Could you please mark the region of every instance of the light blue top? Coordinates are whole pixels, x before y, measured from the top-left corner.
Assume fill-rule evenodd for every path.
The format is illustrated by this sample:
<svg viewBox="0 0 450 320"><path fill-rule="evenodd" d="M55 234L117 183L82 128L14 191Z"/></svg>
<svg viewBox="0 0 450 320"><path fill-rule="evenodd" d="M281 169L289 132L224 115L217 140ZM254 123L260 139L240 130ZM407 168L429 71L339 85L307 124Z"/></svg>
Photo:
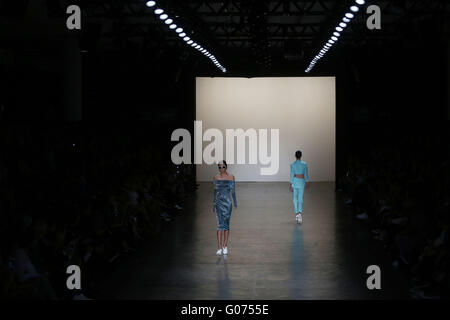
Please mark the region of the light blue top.
<svg viewBox="0 0 450 320"><path fill-rule="evenodd" d="M297 160L290 164L290 182L293 187L297 186L299 187L303 186L304 182L310 182L309 181L307 164L305 161ZM302 182L303 178L297 178L293 176L296 174L304 174L304 181L303 180Z"/></svg>

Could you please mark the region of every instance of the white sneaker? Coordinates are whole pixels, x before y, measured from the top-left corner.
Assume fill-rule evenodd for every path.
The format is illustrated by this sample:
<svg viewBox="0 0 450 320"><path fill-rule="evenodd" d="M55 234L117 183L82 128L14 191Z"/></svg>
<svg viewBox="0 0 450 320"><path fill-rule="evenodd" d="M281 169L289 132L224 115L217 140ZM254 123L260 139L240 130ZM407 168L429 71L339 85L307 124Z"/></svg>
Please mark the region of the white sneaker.
<svg viewBox="0 0 450 320"><path fill-rule="evenodd" d="M222 249L218 249L216 253L216 255L221 255L222 253Z"/></svg>
<svg viewBox="0 0 450 320"><path fill-rule="evenodd" d="M298 219L297 220L300 225L302 222L302 216L300 212L298 215Z"/></svg>
<svg viewBox="0 0 450 320"><path fill-rule="evenodd" d="M226 255L228 254L228 250L227 247L224 247L223 250L223 254Z"/></svg>

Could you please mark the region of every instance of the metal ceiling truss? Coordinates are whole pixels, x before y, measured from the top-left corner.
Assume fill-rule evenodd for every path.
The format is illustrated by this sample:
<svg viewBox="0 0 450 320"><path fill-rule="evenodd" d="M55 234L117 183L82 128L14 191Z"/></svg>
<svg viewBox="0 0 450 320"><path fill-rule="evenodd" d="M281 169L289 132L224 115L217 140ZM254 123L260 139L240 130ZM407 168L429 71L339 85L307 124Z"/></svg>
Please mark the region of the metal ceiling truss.
<svg viewBox="0 0 450 320"><path fill-rule="evenodd" d="M202 39L204 45L214 49L216 53L226 55L228 51L242 50L242 55L255 54L255 50L261 53L256 58L266 60L274 53L282 53L288 41L298 41L301 45L300 50L307 54L312 54L329 34L331 29L354 0L337 1L333 0L299 0L295 1L281 0L276 1L266 0L161 0L157 2L162 5L165 11L182 19L183 25L193 31L196 39ZM181 47L185 46L174 34L163 28L151 10L145 6L145 0L73 0L82 7L84 20L88 23L103 24L101 38L116 38L141 39L148 47L163 46ZM368 5L375 4L381 8L382 18L382 30L368 32L366 25L367 14L362 11L343 34L339 45L359 46L363 44L380 44L401 39L408 31L405 26L415 25L427 19L441 24L448 37L449 6L450 0L375 0L366 2L363 11ZM65 0L52 0L60 2L61 9ZM64 16L64 10L60 10Z"/></svg>

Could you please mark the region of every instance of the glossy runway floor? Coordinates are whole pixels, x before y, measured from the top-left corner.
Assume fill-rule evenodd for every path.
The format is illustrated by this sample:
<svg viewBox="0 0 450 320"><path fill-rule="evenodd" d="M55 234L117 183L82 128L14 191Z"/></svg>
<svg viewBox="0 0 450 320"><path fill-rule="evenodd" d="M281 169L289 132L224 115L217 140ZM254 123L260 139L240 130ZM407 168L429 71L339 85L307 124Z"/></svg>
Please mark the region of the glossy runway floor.
<svg viewBox="0 0 450 320"><path fill-rule="evenodd" d="M102 298L111 299L329 299L386 299L407 298L407 283L402 273L393 269L380 244L371 240L368 228L350 215L333 183L322 182L310 183L304 194L304 219L302 225L296 224L293 211L292 196L286 182L236 182L238 208L233 210L230 224L229 257L216 257L216 217L212 211L213 195L212 182L201 183L196 195L184 205L184 212L167 225L163 234L155 241L144 246L131 256L124 258L102 286ZM368 290L366 284L366 267L376 264L381 267L381 290Z"/></svg>

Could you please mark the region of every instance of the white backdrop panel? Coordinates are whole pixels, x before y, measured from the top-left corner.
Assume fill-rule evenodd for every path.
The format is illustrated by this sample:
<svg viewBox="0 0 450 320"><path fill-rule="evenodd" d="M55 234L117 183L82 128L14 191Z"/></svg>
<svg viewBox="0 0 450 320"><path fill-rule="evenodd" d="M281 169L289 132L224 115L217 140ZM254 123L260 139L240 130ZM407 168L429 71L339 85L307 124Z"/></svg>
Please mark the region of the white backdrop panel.
<svg viewBox="0 0 450 320"><path fill-rule="evenodd" d="M335 181L335 122L336 112L335 77L247 78L209 78L197 77L196 82L196 121L202 121L202 133L211 128L219 129L223 133L224 157L226 160L226 129L268 129L269 153L270 155L270 129L279 129L279 169L276 175L261 175L260 168L268 166L260 164L258 157L258 164L248 164L248 154L246 154L246 164L236 164L236 150L235 154L235 164L228 164L228 172L234 174L238 181L289 181L289 164L295 160L295 150L302 150L303 154L302 160L308 163L310 181ZM197 164L197 181L211 181L214 175L218 173L217 165ZM202 150L211 142L204 140ZM246 149L248 153L248 143Z"/></svg>

